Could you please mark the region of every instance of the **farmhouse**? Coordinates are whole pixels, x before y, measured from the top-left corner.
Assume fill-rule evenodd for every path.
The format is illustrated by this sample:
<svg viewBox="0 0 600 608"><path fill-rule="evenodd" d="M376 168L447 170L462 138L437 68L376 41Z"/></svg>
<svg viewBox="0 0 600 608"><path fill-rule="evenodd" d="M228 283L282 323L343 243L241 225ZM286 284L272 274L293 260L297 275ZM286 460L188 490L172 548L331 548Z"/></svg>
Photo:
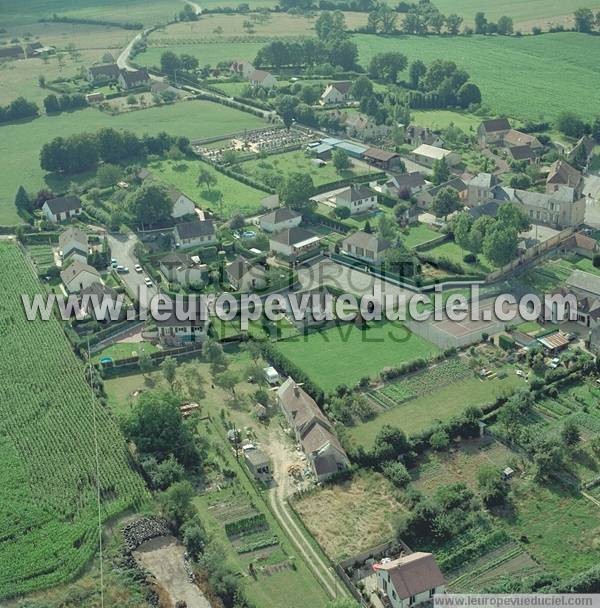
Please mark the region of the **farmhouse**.
<svg viewBox="0 0 600 608"><path fill-rule="evenodd" d="M375 147L371 147L364 152L363 156L364 160L381 169L391 169L400 166L401 160L400 155L394 152L389 152Z"/></svg>
<svg viewBox="0 0 600 608"><path fill-rule="evenodd" d="M435 594L441 594L445 592L445 580L432 554L430 553L417 552L390 561L374 564L373 568L377 576L377 587L384 602L393 608L406 608L430 602Z"/></svg>
<svg viewBox="0 0 600 608"><path fill-rule="evenodd" d="M266 285L266 270L264 266L259 264L252 264L243 257L239 255L236 259L226 266L226 275L229 282L236 291L246 292L257 289L263 289Z"/></svg>
<svg viewBox="0 0 600 608"><path fill-rule="evenodd" d="M349 80L342 82L338 82L329 84L321 96L319 103L322 105L337 104L344 102L350 98L350 91L352 84Z"/></svg>
<svg viewBox="0 0 600 608"><path fill-rule="evenodd" d="M381 261L383 254L393 245L388 241L381 238L374 234L367 233L363 231L357 231L342 241L342 251L347 254L370 262L376 262Z"/></svg>
<svg viewBox="0 0 600 608"><path fill-rule="evenodd" d="M203 245L209 245L217 242L216 231L212 220L206 220L204 221L194 221L177 224L174 230L174 235L176 246L183 248L188 248Z"/></svg>
<svg viewBox="0 0 600 608"><path fill-rule="evenodd" d="M124 90L131 90L150 85L150 76L146 70L135 70L131 71L127 70L121 70L117 80L120 87Z"/></svg>
<svg viewBox="0 0 600 608"><path fill-rule="evenodd" d="M319 245L320 238L313 233L300 227L286 229L273 235L269 239L269 246L271 251L286 256L298 256L312 251L316 251Z"/></svg>
<svg viewBox="0 0 600 608"><path fill-rule="evenodd" d="M184 321L177 319L175 312L175 307L173 307L168 318L156 322L160 342L166 346L180 346L203 342L207 338L210 319L203 320L195 318Z"/></svg>
<svg viewBox="0 0 600 608"><path fill-rule="evenodd" d="M60 273L61 280L68 293L78 293L87 288L91 287L92 284L97 282L103 284L100 274L96 269L78 260L74 260L67 268Z"/></svg>
<svg viewBox="0 0 600 608"><path fill-rule="evenodd" d="M75 227L70 227L59 235L59 249L64 264L73 258L83 263L86 263L89 250L88 237L86 233L80 229Z"/></svg>
<svg viewBox="0 0 600 608"><path fill-rule="evenodd" d="M460 162L460 156L454 152L425 144L423 144L415 149L410 155L415 162L431 168L435 162L444 159L449 166L454 166Z"/></svg>
<svg viewBox="0 0 600 608"><path fill-rule="evenodd" d="M280 207L269 213L260 217L259 224L262 230L272 233L280 231L289 228L298 227L302 220L302 215L295 211L287 207Z"/></svg>
<svg viewBox="0 0 600 608"><path fill-rule="evenodd" d="M45 202L42 209L49 221L55 223L66 220L81 214L82 210L81 200L77 196L71 195L50 199Z"/></svg>
<svg viewBox="0 0 600 608"><path fill-rule="evenodd" d="M344 470L350 466L348 458L344 450L332 431L332 425L314 400L289 376L277 391L278 404L308 459L318 481L322 481L334 474Z"/></svg>
<svg viewBox="0 0 600 608"><path fill-rule="evenodd" d="M92 66L87 69L87 78L90 83L95 84L117 82L120 75L120 69L116 63L109 64Z"/></svg>
<svg viewBox="0 0 600 608"><path fill-rule="evenodd" d="M250 72L247 77L249 82L251 86L256 87L261 87L265 89L269 90L275 87L277 83L275 76L268 72L261 70L255 69Z"/></svg>
<svg viewBox="0 0 600 608"><path fill-rule="evenodd" d="M354 184L337 192L333 198L336 207L344 207L350 210L351 215L359 214L377 207L377 195L366 186Z"/></svg>
<svg viewBox="0 0 600 608"><path fill-rule="evenodd" d="M498 144L502 143L504 136L511 129L510 122L505 118L499 118L495 119L483 121L479 126L477 134L480 147L485 147L494 144Z"/></svg>
<svg viewBox="0 0 600 608"><path fill-rule="evenodd" d="M175 188L171 188L169 191L170 198L173 204L173 208L171 212L171 218L177 219L187 215L193 215L195 212L196 206L194 202L182 192Z"/></svg>
<svg viewBox="0 0 600 608"><path fill-rule="evenodd" d="M160 259L159 264L159 268L168 281L172 282L176 282L183 286L197 285L206 279L208 272L208 265L200 263L200 259L196 256L189 256L183 253L177 252L171 252Z"/></svg>

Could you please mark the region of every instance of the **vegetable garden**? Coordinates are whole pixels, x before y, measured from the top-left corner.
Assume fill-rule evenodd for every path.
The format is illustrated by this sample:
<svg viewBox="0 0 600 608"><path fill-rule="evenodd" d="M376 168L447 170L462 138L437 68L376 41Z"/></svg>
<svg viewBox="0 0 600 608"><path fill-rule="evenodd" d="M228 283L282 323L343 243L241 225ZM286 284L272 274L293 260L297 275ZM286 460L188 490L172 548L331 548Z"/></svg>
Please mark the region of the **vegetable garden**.
<svg viewBox="0 0 600 608"><path fill-rule="evenodd" d="M96 418L102 520L106 520L144 501L147 495L143 481L132 469L124 440L117 425L103 406L94 404L83 366L70 349L59 322L53 317L48 321L26 321L19 294L33 295L42 291L23 254L14 245L0 243L0 288L3 294L0 303L0 459L3 466L0 475L3 497L0 507L0 597L9 597L60 583L73 578L94 554L98 543L98 523L94 426Z"/></svg>

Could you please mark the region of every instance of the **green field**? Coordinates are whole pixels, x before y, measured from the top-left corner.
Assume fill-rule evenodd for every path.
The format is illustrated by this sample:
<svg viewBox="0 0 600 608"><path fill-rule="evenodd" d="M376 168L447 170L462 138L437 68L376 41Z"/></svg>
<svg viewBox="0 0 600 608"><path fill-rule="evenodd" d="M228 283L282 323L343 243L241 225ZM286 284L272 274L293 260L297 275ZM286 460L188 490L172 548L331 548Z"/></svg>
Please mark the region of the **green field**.
<svg viewBox="0 0 600 608"><path fill-rule="evenodd" d="M372 171L366 164L355 164L351 170L340 172L336 170L331 162L319 167L301 151L293 151L267 157L263 159L252 160L241 163L240 167L242 172L262 182L263 175L274 173L285 176L295 172L311 175L315 186L319 186L360 175L368 174Z"/></svg>
<svg viewBox="0 0 600 608"><path fill-rule="evenodd" d="M558 33L539 36L511 37L489 37L479 36L463 37L407 36L387 38L369 35L357 35L352 38L358 45L361 65L367 65L374 54L387 51L402 51L410 61L419 58L427 63L439 58L452 60L470 73L472 81L481 87L484 105L489 107L493 113L534 120L542 117L552 120L562 111L573 110L587 119L597 115L597 91L600 84L600 66L596 60L600 49L600 39L594 36L572 33ZM577 103L573 105L573 94L577 91Z"/></svg>
<svg viewBox="0 0 600 608"><path fill-rule="evenodd" d="M456 381L430 393L410 400L388 409L372 420L358 425L350 429L349 434L354 442L367 448L371 447L376 436L383 425L388 424L397 426L409 435L415 434L428 428L438 421L447 421L452 417L461 413L469 406L479 406L493 401L496 397L517 386L522 385L523 381L513 373L509 373L504 379L496 378L489 380L482 380L477 377L473 376Z"/></svg>
<svg viewBox="0 0 600 608"><path fill-rule="evenodd" d="M43 144L58 136L67 136L86 131L93 131L105 127L131 130L139 134L166 131L172 135L185 135L191 139L235 132L248 128L257 128L265 123L258 117L208 101L193 101L135 111L115 116L111 116L93 108L50 117L45 116L28 122L0 125L0 155L3 160L0 170L0 225L17 223L19 218L14 207L14 196L20 184L32 192L45 186L59 192L67 188L70 181L84 181L90 178L89 174L58 176L54 174L45 174L39 165L39 152Z"/></svg>
<svg viewBox="0 0 600 608"><path fill-rule="evenodd" d="M472 133L476 131L483 118L470 113L445 110L413 110L411 113L411 118L414 123L424 127L428 127L434 130L441 130L446 129L452 124L467 133Z"/></svg>
<svg viewBox="0 0 600 608"><path fill-rule="evenodd" d="M207 42L189 45L179 45L175 44L164 47L157 46L153 47L149 47L147 51L136 56L136 63L147 67L160 66L160 57L165 50L173 51L177 54L185 53L197 57L201 65L207 65L215 66L222 61L244 60L253 62L258 52L264 45L264 43L254 42L225 42Z"/></svg>
<svg viewBox="0 0 600 608"><path fill-rule="evenodd" d="M0 449L2 500L0 507L0 598L58 584L74 577L96 552L98 541L98 509L96 497L96 457L94 449L94 418L97 422L97 432L102 519L106 520L145 500L144 483L131 467L123 436L105 408L94 404L81 362L75 357L57 320L27 322L19 295L41 293L42 289L20 251L14 245L0 244L0 285L3 295L0 312Z"/></svg>
<svg viewBox="0 0 600 608"><path fill-rule="evenodd" d="M237 213L250 214L260 211L260 201L268 194L222 174L215 170L209 165L200 161L160 161L150 163L148 167L156 178L175 186L192 198L202 209L210 209L227 219ZM201 168L209 170L217 178L217 184L207 190L205 185L197 186L197 180L198 174ZM222 206L218 199L220 193L222 197Z"/></svg>
<svg viewBox="0 0 600 608"><path fill-rule="evenodd" d="M349 324L299 336L295 338L277 342L277 349L306 373L322 390L329 391L341 384L354 386L362 376L376 376L383 368L397 366L405 362L419 358L426 358L437 353L437 347L411 332L401 324L388 322L373 322L365 329Z"/></svg>

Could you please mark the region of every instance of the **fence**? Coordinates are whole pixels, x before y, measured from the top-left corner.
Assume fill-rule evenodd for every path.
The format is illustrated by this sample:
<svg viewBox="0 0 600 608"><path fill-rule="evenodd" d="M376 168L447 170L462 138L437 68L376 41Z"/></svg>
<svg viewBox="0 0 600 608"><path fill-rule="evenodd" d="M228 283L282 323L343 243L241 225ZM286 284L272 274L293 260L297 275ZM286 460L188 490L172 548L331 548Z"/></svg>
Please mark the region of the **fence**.
<svg viewBox="0 0 600 608"><path fill-rule="evenodd" d="M516 270L523 268L527 265L551 250L559 246L576 232L575 228L570 227L563 230L549 239L527 250L522 256L499 269L487 275L486 280L488 283L496 281L502 278Z"/></svg>

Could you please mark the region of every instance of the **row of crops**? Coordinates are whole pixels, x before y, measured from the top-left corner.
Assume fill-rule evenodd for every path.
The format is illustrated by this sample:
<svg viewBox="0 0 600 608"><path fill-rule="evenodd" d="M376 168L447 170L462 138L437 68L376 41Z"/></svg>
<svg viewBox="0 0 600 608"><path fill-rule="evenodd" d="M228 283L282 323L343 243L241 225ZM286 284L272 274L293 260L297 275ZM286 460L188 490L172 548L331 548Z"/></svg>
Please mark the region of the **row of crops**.
<svg viewBox="0 0 600 608"><path fill-rule="evenodd" d="M94 402L81 361L71 351L59 321L55 319L26 321L20 294L34 295L43 291L32 270L19 248L10 244L0 242L0 409L0 483L3 491L0 506L0 598L12 596L59 583L72 578L95 553L98 543L94 414L97 422L100 492L102 497L101 516L105 520L141 503L147 497L144 483L132 467L125 443L117 425L105 408Z"/></svg>
<svg viewBox="0 0 600 608"><path fill-rule="evenodd" d="M373 396L379 404L385 407L391 407L403 402L429 393L442 387L471 376L473 372L461 358L454 357L415 374L405 379L389 384L374 392Z"/></svg>

